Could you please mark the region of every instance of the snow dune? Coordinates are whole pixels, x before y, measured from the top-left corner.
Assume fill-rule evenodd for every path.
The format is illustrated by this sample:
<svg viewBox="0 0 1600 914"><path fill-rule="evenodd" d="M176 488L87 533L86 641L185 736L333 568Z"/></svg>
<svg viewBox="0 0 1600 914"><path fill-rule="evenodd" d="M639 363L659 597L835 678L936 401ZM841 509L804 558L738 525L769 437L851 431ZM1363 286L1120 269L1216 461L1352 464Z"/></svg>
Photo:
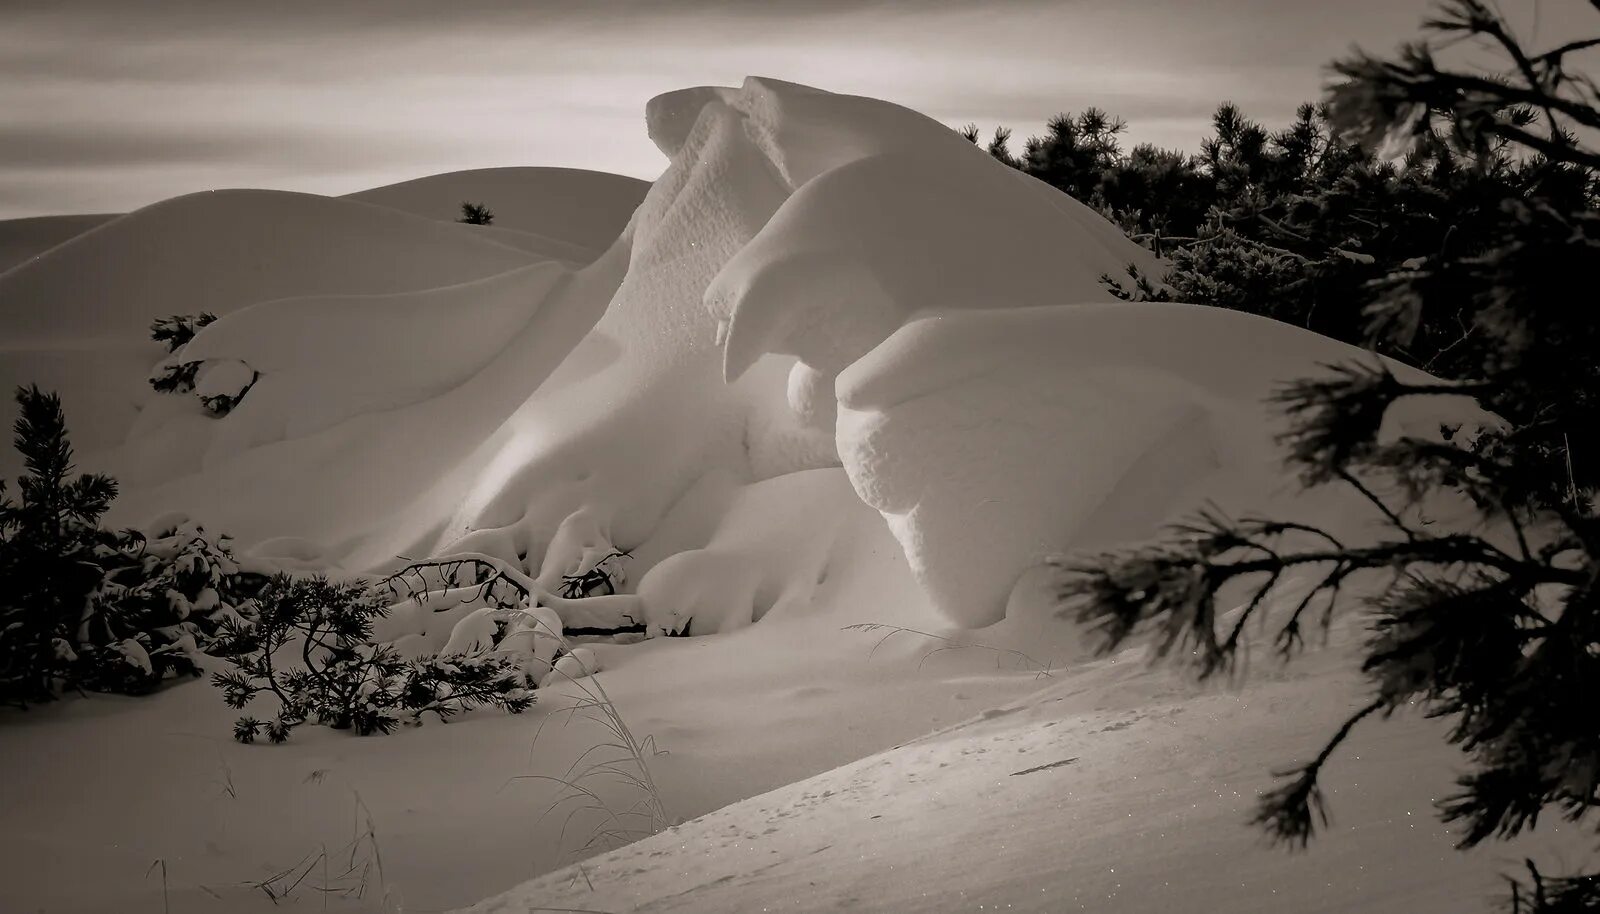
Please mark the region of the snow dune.
<svg viewBox="0 0 1600 914"><path fill-rule="evenodd" d="M524 265L531 257L518 250L474 235L470 228L349 201L282 191L227 190L198 193L158 203L105 224L55 248L24 268L0 275L0 328L11 341L75 340L140 335L155 316L206 311L222 314L256 302L308 294L397 292L436 287L478 278Z"/></svg>
<svg viewBox="0 0 1600 914"><path fill-rule="evenodd" d="M84 214L76 215L47 216L0 220L0 274L5 272L101 224L118 217L114 214Z"/></svg>
<svg viewBox="0 0 1600 914"><path fill-rule="evenodd" d="M462 202L482 203L491 209L494 221L487 228L491 237L511 243L519 236L527 236L598 255L615 239L648 190L649 183L635 178L581 169L546 167L504 167L459 171L415 179L351 194L344 198L450 222L460 217Z"/></svg>
<svg viewBox="0 0 1600 914"><path fill-rule="evenodd" d="M80 453L116 445L152 396L143 378L164 353L148 339L148 326L157 316L208 311L221 315L261 301L311 293L379 293L431 288L480 278L527 265L537 256L475 235L468 228L354 202L286 192L241 190L200 193L160 203L99 225L0 275L0 383L6 387L35 382L61 393ZM8 395L0 406L0 419L9 427L15 408ZM0 474L15 473L14 454L0 456Z"/></svg>

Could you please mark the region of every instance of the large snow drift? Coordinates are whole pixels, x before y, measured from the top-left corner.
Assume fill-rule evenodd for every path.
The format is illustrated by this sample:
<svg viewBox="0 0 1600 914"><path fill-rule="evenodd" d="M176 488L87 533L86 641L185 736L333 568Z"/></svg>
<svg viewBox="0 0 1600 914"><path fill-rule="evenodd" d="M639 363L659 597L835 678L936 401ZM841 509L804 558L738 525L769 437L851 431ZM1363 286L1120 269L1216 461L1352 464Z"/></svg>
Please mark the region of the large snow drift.
<svg viewBox="0 0 1600 914"><path fill-rule="evenodd" d="M1371 360L1360 350L1267 318L1190 304L1114 304L935 314L910 322L838 378L839 450L861 498L884 513L934 604L951 620L971 627L993 624L1004 616L1011 588L1028 567L1075 549L1100 548L1146 537L1164 520L1209 500L1235 513L1256 511L1289 492L1274 439L1283 429L1262 401L1279 386L1332 363ZM1412 436L1438 435L1441 424L1484 420L1469 404L1424 403L1419 411L1409 403L1395 414ZM1248 344L1249 358L1218 357Z"/></svg>

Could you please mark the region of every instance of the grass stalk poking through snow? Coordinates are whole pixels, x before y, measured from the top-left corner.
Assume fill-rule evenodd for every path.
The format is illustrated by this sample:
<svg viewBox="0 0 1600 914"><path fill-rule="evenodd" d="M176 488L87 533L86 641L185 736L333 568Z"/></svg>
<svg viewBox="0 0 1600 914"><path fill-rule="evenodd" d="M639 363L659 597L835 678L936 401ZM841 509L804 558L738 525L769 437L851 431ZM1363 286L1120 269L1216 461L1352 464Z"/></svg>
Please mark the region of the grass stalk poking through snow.
<svg viewBox="0 0 1600 914"><path fill-rule="evenodd" d="M869 652L869 659L886 642L896 635L909 634L944 642L943 646L934 648L924 655L918 664L918 671L933 654L945 651L964 649L977 649L991 652L996 655L996 664L999 668L1001 658L1008 656L1016 659L1019 668L1033 667L1037 678L1048 678L1053 676L1051 666L1041 663L1022 651L994 646L972 641L960 641L944 636L919 630L881 623L860 623L843 627L845 631L885 632Z"/></svg>
<svg viewBox="0 0 1600 914"><path fill-rule="evenodd" d="M566 724L580 716L602 726L608 737L585 750L562 775L520 775L509 780L542 780L561 785L561 792L541 815L541 820L566 807L560 840L563 847L573 818L586 811L603 814L602 823L574 853L579 854L608 850L661 831L672 823L649 768L649 761L666 753L648 735L641 739L634 735L604 687L585 666L578 677L553 668L540 687L548 688L557 676L576 687L575 704L544 718L533 736L536 744L545 724L556 714L566 713ZM556 609L572 601L552 595L524 572L499 558L481 553L460 553L422 561L411 561L379 583L394 595L424 601L436 587L448 588L477 587L479 599L504 607L544 605ZM640 793L640 800L618 811L600 795L598 780L622 784ZM529 621L539 632L556 640L561 654L574 655L572 642L525 609L511 611Z"/></svg>
<svg viewBox="0 0 1600 914"><path fill-rule="evenodd" d="M567 714L564 725L580 716L602 726L608 737L585 750L562 775L523 775L510 779L548 781L561 786L562 790L541 815L541 820L567 807L560 838L563 847L573 817L588 811L602 814L601 824L574 853L582 855L611 849L661 831L672 823L650 770L649 761L665 754L650 736L636 737L602 684L585 666L578 677L554 667L545 683L558 676L578 689L574 704L545 718L533 737L536 744L545 724L556 714ZM639 799L625 809L618 810L600 795L598 780L621 784L641 794ZM570 654L571 644L558 634L563 650ZM534 622L548 633L542 622Z"/></svg>

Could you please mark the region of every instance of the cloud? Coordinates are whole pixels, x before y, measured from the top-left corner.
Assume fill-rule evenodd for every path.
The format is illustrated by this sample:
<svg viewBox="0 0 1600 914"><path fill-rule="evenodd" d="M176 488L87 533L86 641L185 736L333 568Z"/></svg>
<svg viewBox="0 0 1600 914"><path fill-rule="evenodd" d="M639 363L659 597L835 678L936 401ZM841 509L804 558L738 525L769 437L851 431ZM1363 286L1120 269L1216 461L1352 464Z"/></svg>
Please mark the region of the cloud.
<svg viewBox="0 0 1600 914"><path fill-rule="evenodd" d="M1011 125L1023 137L1057 112L1099 105L1131 122L1130 139L1194 148L1216 103L1229 98L1266 122L1281 121L1320 90L1321 64L1356 40L1382 50L1413 30L1428 0L1349 0L1340 4L1242 0L1197 4L1182 0L1024 0L892 2L885 0L584 0L578 3L525 0L307 0L289 3L245 0L7 0L0 8L0 217L72 209L119 209L204 187L248 184L330 192L460 168L510 164L570 165L654 177L663 164L641 126L644 103L654 94L689 85L732 84L753 73L895 100L953 124Z"/></svg>

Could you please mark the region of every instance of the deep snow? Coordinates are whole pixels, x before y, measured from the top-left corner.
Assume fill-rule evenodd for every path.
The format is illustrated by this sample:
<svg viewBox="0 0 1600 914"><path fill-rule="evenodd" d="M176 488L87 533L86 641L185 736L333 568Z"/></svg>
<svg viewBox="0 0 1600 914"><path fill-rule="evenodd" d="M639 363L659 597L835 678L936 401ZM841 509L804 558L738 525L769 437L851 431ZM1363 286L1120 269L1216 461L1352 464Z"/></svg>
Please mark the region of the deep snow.
<svg viewBox="0 0 1600 914"><path fill-rule="evenodd" d="M1279 511L1359 537L1371 512L1329 493L1302 493L1281 473L1265 396L1273 386L1359 352L1269 320L1191 306L1115 303L1096 280L1150 256L1090 209L1000 164L939 123L888 103L752 77L742 87L683 89L650 102L645 126L670 162L650 188L588 171L496 169L421 179L340 199L242 190L180 198L110 221L0 276L6 376L61 387L84 467L112 472L126 484L112 520L132 524L178 509L234 535L255 561L359 575L430 555L480 553L549 588L619 549L617 596L543 603L569 629L644 619L655 639L597 644L547 679L535 709L520 718L479 714L371 740L305 727L283 748L230 742L230 713L206 683L183 683L148 699L91 698L4 719L0 841L8 904L23 910L78 911L268 909L274 873L306 873L292 901L335 910L444 910L511 889L483 910L685 910L1468 910L1495 890L1499 848L1458 856L1428 810L1450 760L1429 723L1403 719L1372 727L1330 774L1338 831L1304 858L1264 849L1243 821L1269 770L1303 756L1362 694L1350 673L1349 634L1286 672L1257 663L1243 689L1199 688L1128 653L1093 660L1078 628L1054 615L1046 556L1142 539L1208 500L1232 511ZM675 829L566 871L604 818L562 802L561 778L605 732L568 708L601 687L632 730L666 752L647 761ZM194 395L152 395L142 379L164 354L142 338L151 318L201 309L223 315L172 358L201 362L202 393L248 392L226 418L207 416ZM478 605L401 606L381 633L409 652L482 649L494 626ZM489 229L451 223L464 198L496 210ZM641 799L627 782L587 783L614 809ZM1458 410L1400 417L1418 433L1474 415ZM516 637L545 662L551 647L528 631Z"/></svg>

